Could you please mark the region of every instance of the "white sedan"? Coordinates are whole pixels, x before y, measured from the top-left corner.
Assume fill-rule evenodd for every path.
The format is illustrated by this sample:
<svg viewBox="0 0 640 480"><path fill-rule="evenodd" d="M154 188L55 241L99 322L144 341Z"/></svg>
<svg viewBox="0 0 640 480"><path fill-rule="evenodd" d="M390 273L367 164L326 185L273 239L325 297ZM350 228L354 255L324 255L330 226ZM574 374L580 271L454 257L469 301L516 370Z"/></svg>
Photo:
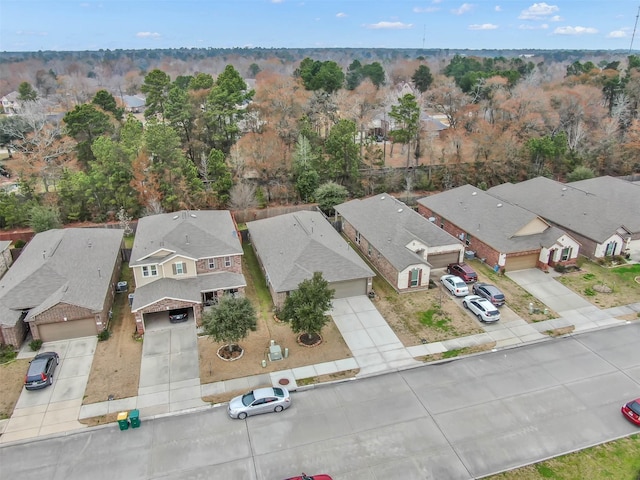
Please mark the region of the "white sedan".
<svg viewBox="0 0 640 480"><path fill-rule="evenodd" d="M477 295L469 295L465 296L462 303L464 307L468 309L477 316L478 320L489 323L499 321L500 319L500 312L490 301Z"/></svg>
<svg viewBox="0 0 640 480"><path fill-rule="evenodd" d="M464 296L469 294L469 289L466 283L460 277L453 275L442 275L441 280L442 284L455 296Z"/></svg>

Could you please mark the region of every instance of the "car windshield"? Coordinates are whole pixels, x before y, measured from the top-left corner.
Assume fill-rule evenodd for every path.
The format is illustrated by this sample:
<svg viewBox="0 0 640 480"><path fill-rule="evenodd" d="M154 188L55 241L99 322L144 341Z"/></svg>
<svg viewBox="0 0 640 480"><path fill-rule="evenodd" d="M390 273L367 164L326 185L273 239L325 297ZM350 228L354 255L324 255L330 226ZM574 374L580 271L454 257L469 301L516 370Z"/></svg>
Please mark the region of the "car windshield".
<svg viewBox="0 0 640 480"><path fill-rule="evenodd" d="M275 395L279 397L284 397L284 391L280 388L274 387L273 390Z"/></svg>
<svg viewBox="0 0 640 480"><path fill-rule="evenodd" d="M628 404L629 409L633 410L632 411L638 415L640 415L640 403L637 402L639 401L633 401Z"/></svg>
<svg viewBox="0 0 640 480"><path fill-rule="evenodd" d="M467 285L463 282L458 281L454 281L455 286L459 288L461 288Z"/></svg>
<svg viewBox="0 0 640 480"><path fill-rule="evenodd" d="M244 406L248 406L252 404L254 402L255 398L253 392L251 392L242 396L242 402Z"/></svg>

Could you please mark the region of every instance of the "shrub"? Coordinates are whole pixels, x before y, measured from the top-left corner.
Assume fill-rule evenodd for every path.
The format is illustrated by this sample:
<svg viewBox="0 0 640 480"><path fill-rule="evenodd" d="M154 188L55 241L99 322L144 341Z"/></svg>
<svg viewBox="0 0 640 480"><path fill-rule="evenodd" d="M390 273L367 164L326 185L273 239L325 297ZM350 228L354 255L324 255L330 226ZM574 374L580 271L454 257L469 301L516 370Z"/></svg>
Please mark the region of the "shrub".
<svg viewBox="0 0 640 480"><path fill-rule="evenodd" d="M32 351L37 351L41 348L43 341L40 339L36 339L38 340L33 340L29 343L29 347L30 347Z"/></svg>
<svg viewBox="0 0 640 480"><path fill-rule="evenodd" d="M23 248L24 247L26 243L24 240L20 239L15 241L13 247L17 249Z"/></svg>
<svg viewBox="0 0 640 480"><path fill-rule="evenodd" d="M590 287L586 287L584 291L585 296L595 296L596 294L596 292Z"/></svg>
<svg viewBox="0 0 640 480"><path fill-rule="evenodd" d="M0 344L0 363L6 363L14 359L17 355L17 353L14 348L10 345Z"/></svg>
<svg viewBox="0 0 640 480"><path fill-rule="evenodd" d="M105 329L100 332L99 332L97 336L99 341L105 341L109 339L110 337L110 331L107 329Z"/></svg>

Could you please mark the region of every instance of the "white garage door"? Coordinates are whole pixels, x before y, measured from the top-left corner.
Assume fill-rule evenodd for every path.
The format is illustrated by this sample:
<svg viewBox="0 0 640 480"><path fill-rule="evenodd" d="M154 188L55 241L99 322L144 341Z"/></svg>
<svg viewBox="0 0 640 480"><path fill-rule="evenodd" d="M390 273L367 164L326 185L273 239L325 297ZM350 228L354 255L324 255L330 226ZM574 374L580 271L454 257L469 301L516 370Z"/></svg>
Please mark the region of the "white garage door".
<svg viewBox="0 0 640 480"><path fill-rule="evenodd" d="M532 268L536 268L539 254L535 253L533 254L525 255L514 257L507 257L505 267L505 271L512 271L525 269Z"/></svg>
<svg viewBox="0 0 640 480"><path fill-rule="evenodd" d="M83 320L75 320L71 321L46 324L42 324L38 326L38 331L41 339L45 342L55 341L97 335L97 329L94 319L85 319Z"/></svg>
<svg viewBox="0 0 640 480"><path fill-rule="evenodd" d="M335 290L334 298L344 298L361 295L366 295L366 291L367 279L361 279L359 280L355 280L340 282L334 282L329 284L329 287Z"/></svg>
<svg viewBox="0 0 640 480"><path fill-rule="evenodd" d="M431 265L433 269L445 268L452 263L456 263L459 261L460 251L456 251L452 252L439 254L432 254L428 256L427 260Z"/></svg>

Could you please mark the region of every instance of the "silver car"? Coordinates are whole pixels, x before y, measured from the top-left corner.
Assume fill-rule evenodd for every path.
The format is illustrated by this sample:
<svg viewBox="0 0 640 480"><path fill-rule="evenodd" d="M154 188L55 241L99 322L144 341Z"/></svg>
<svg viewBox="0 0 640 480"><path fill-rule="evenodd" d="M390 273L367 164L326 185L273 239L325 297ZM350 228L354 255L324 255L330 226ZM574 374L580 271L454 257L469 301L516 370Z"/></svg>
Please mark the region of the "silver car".
<svg viewBox="0 0 640 480"><path fill-rule="evenodd" d="M477 295L469 295L464 297L462 304L466 308L470 310L481 322L489 322L487 323L495 322L500 320L500 312L490 301Z"/></svg>
<svg viewBox="0 0 640 480"><path fill-rule="evenodd" d="M442 275L441 280L442 284L449 290L451 294L458 297L468 295L469 293L469 289L466 283L460 277L453 275Z"/></svg>
<svg viewBox="0 0 640 480"><path fill-rule="evenodd" d="M235 397L229 402L228 409L228 413L231 418L243 419L251 415L273 412L280 412L287 408L291 405L290 395L287 389L282 387L267 387L253 390L243 395Z"/></svg>

